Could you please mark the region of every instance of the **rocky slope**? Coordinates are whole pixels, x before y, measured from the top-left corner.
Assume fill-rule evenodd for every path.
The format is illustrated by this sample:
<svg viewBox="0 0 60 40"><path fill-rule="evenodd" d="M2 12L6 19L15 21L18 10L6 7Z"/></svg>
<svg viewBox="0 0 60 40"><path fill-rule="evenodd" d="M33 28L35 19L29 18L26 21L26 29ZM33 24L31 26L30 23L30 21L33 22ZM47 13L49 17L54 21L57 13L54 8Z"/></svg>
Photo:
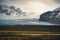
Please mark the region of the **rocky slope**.
<svg viewBox="0 0 60 40"><path fill-rule="evenodd" d="M40 14L40 19L38 20L48 22L56 24L60 24L60 7L57 8L52 11L48 11L44 13L41 15Z"/></svg>

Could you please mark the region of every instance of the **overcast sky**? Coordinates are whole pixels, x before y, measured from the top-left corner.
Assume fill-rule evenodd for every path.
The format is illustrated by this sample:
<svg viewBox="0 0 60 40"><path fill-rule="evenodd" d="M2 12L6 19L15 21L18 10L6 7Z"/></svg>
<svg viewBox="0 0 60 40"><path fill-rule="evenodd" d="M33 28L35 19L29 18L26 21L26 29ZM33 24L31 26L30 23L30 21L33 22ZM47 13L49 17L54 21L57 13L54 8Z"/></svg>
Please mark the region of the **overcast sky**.
<svg viewBox="0 0 60 40"><path fill-rule="evenodd" d="M59 3L60 5L60 0L0 0L0 4L13 5L13 6L21 8L23 11L28 12L35 12L36 14L35 13L34 17L43 13L44 12L55 9L56 8L60 6Z"/></svg>
<svg viewBox="0 0 60 40"><path fill-rule="evenodd" d="M28 12L43 12L48 10L53 9L57 6L58 3L59 5L59 0L0 0L0 3L3 4L12 5L20 8Z"/></svg>

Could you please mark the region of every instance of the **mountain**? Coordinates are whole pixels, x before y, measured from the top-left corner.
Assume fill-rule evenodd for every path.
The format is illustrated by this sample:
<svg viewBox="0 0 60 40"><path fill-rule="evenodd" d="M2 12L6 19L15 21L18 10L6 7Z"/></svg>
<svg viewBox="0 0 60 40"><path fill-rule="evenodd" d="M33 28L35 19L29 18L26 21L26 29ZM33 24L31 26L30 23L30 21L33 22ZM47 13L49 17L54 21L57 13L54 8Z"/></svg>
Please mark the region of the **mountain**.
<svg viewBox="0 0 60 40"><path fill-rule="evenodd" d="M39 20L42 21L48 22L56 24L60 24L60 7L57 8L51 11L48 11L44 13L41 15L40 16Z"/></svg>

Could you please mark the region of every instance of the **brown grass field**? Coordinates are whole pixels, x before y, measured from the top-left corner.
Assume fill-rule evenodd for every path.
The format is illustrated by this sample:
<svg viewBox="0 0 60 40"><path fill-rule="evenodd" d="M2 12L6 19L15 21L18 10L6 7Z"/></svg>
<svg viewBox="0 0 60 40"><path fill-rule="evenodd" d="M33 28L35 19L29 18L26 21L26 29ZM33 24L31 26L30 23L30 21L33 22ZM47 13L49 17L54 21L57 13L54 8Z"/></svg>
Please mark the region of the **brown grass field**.
<svg viewBox="0 0 60 40"><path fill-rule="evenodd" d="M1 26L0 29L0 40L60 40L60 27L56 26L17 26L13 25L15 26Z"/></svg>

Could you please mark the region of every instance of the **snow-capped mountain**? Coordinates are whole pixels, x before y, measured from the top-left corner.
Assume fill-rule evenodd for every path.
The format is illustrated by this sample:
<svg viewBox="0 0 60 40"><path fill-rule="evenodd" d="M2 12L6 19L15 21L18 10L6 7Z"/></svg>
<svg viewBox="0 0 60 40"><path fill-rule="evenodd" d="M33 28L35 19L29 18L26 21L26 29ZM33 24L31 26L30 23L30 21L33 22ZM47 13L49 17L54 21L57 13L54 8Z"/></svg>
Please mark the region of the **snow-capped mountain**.
<svg viewBox="0 0 60 40"><path fill-rule="evenodd" d="M38 20L43 21L54 23L60 24L60 7L57 8L51 11L48 11L44 13L41 15L40 14L40 19Z"/></svg>

